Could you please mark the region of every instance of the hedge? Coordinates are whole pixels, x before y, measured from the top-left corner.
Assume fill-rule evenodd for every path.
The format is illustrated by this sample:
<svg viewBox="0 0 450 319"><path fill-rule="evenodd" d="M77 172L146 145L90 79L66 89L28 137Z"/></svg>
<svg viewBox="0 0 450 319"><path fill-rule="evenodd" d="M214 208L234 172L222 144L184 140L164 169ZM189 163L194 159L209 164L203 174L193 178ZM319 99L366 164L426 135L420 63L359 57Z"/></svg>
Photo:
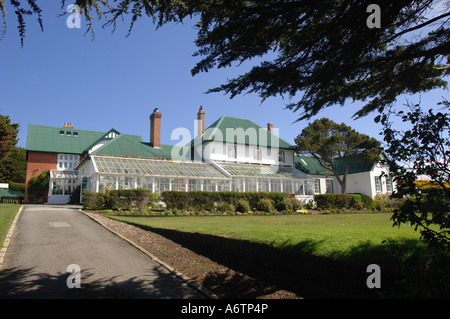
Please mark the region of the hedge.
<svg viewBox="0 0 450 319"><path fill-rule="evenodd" d="M190 209L197 210L210 210L224 204L233 205L237 210L242 209L246 209L246 207L242 207L242 199L248 203L250 210L257 210L260 206L261 199L267 199L271 201L273 208L281 211L286 209L283 199L289 196L287 193L257 192L248 192L242 193L225 191L227 192L219 192L197 191L190 192L166 191L161 193L161 199L166 205L168 209L186 210Z"/></svg>
<svg viewBox="0 0 450 319"><path fill-rule="evenodd" d="M353 209L372 208L374 204L373 200L369 196L360 194L318 194L314 195L314 199L318 208L327 209L332 209L336 208L341 209L345 208L348 209Z"/></svg>
<svg viewBox="0 0 450 319"><path fill-rule="evenodd" d="M110 209L119 210L130 210L134 208L141 211L146 210L147 201L152 204L159 202L159 195L153 193L149 190L143 189L128 189L126 190L113 190L102 193L98 193L87 191L83 191L83 209L96 210Z"/></svg>

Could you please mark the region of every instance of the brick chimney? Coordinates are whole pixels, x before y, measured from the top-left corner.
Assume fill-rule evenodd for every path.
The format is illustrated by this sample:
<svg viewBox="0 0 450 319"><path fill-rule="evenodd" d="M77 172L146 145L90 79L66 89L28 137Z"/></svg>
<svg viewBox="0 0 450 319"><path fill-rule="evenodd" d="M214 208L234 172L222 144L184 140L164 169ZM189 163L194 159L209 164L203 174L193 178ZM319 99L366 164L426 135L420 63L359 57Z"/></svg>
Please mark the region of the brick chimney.
<svg viewBox="0 0 450 319"><path fill-rule="evenodd" d="M198 132L198 136L204 135L203 134L205 130L205 113L203 109L203 106L200 106L199 113L198 111L197 118Z"/></svg>
<svg viewBox="0 0 450 319"><path fill-rule="evenodd" d="M268 123L267 126L267 130L272 133L273 131L273 123Z"/></svg>
<svg viewBox="0 0 450 319"><path fill-rule="evenodd" d="M153 112L150 116L150 143L154 146L152 147L159 148L160 146L160 141L161 125L161 121L162 113L159 112L158 108L155 108Z"/></svg>

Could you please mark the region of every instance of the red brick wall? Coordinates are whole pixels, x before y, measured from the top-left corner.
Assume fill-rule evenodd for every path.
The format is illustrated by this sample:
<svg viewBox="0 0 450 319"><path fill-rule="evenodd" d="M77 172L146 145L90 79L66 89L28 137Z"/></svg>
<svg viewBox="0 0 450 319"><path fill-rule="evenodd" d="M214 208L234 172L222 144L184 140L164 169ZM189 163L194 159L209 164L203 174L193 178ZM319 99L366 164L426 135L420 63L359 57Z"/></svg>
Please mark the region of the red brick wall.
<svg viewBox="0 0 450 319"><path fill-rule="evenodd" d="M27 165L26 180L25 182L27 186L29 180L33 177L37 177L45 171L49 170L53 170L57 169L58 153L50 153L29 151L27 155ZM43 197L39 202L46 202L48 197L47 193L44 199ZM25 200L27 203L27 193L25 190Z"/></svg>

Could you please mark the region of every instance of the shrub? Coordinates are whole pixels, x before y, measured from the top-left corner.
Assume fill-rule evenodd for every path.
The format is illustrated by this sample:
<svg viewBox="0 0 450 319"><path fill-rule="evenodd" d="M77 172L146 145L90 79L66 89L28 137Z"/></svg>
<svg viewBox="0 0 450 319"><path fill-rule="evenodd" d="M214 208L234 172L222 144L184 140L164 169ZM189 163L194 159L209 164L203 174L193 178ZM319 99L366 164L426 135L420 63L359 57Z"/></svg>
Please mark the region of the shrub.
<svg viewBox="0 0 450 319"><path fill-rule="evenodd" d="M243 199L239 199L237 202L236 207L236 211L243 212L241 213L245 213L249 211L250 211L250 207L249 202Z"/></svg>
<svg viewBox="0 0 450 319"><path fill-rule="evenodd" d="M373 206L373 202L371 198L367 195L355 194L320 194L318 195L314 195L314 199L318 208L327 209L345 209L353 209L370 208Z"/></svg>
<svg viewBox="0 0 450 319"><path fill-rule="evenodd" d="M211 210L217 206L226 203L237 206L239 200L246 200L250 207L256 207L261 198L266 198L272 201L274 208L282 210L282 200L289 195L285 193L253 192L240 193L227 191L219 192L196 191L190 192L166 191L161 194L161 198L169 209L178 209L183 210L187 209L202 210Z"/></svg>
<svg viewBox="0 0 450 319"><path fill-rule="evenodd" d="M273 205L271 200L267 198L263 198L259 200L256 206L257 210L269 213L271 213L273 209Z"/></svg>
<svg viewBox="0 0 450 319"><path fill-rule="evenodd" d="M235 212L236 209L234 205L229 203L223 203L217 206L217 210L221 212Z"/></svg>
<svg viewBox="0 0 450 319"><path fill-rule="evenodd" d="M301 201L294 197L287 197L282 200L282 206L283 206L281 210L290 210L295 211L299 210L303 208L303 205Z"/></svg>
<svg viewBox="0 0 450 319"><path fill-rule="evenodd" d="M105 201L104 197L102 193L97 193L89 191L83 191L83 209L92 210L101 210L103 209L105 205Z"/></svg>

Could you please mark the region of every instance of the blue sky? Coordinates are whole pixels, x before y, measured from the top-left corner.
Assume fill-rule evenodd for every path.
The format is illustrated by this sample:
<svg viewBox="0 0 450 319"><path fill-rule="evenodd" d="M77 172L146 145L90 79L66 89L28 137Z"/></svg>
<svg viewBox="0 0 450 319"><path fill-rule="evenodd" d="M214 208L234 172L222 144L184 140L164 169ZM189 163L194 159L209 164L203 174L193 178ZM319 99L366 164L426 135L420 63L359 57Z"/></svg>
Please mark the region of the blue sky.
<svg viewBox="0 0 450 319"><path fill-rule="evenodd" d="M145 141L149 141L149 116L157 106L162 113L161 143L176 144L178 140L171 140L172 131L179 127L188 128L194 134L194 122L199 106L203 104L206 115L206 127L223 115L247 118L264 127L269 122L273 122L275 128L279 128L280 137L291 143L307 124L317 118L327 117L336 122L343 122L360 132L382 140L379 134L381 126L373 121L376 113L355 121L350 117L361 107L362 103L348 103L343 107L337 106L326 109L310 120L294 123L299 115L283 108L289 101L280 97L267 99L262 105L259 97L254 94L239 96L232 99L222 93L206 94L204 92L243 72L246 67L215 70L192 77L190 71L199 59L192 56L196 49L194 43L196 32L191 21L181 24L168 24L157 31L149 18L143 18L137 22L130 36L126 37L129 23L120 23L114 34L111 28L101 29L101 23L95 24L96 32L95 40L91 41L91 34L85 35L86 24L82 16L80 29L69 29L66 25L67 16L57 17L61 11L59 1L45 1L40 5L43 9L44 33L33 18L27 18L27 33L23 48L21 47L14 13L9 9L7 34L0 42L0 114L9 115L12 121L20 124L19 146L25 147L28 124L35 124L62 127L65 122L69 122L79 129L106 131L113 128L123 133L141 135ZM443 95L448 98L448 90L436 90L421 96L422 103L437 103ZM405 97L399 97L398 104L405 104ZM407 97L417 103L419 96Z"/></svg>

